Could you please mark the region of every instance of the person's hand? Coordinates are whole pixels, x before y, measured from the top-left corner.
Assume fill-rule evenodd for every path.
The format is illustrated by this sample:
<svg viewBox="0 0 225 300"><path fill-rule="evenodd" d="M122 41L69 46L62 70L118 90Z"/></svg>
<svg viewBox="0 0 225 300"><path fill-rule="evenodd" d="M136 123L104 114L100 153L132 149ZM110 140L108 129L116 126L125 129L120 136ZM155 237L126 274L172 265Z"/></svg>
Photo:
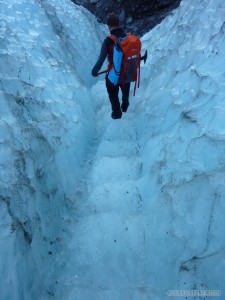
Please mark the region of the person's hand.
<svg viewBox="0 0 225 300"><path fill-rule="evenodd" d="M92 70L92 76L97 77L98 75L98 73L96 71Z"/></svg>

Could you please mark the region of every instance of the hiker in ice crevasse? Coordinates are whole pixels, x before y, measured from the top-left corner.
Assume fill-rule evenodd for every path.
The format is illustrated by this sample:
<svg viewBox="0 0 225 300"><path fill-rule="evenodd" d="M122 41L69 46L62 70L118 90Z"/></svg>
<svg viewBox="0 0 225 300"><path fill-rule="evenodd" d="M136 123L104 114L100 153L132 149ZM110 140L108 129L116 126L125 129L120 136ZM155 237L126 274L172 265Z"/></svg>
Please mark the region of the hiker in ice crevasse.
<svg viewBox="0 0 225 300"><path fill-rule="evenodd" d="M106 86L112 108L112 112L111 117L114 119L118 119L122 117L122 112L126 112L129 105L130 82L137 81L137 74L140 67L140 59L141 43L139 38L125 33L120 23L119 17L113 13L110 13L107 17L107 24L109 28L110 34L103 42L101 49L100 55L95 65L92 70L92 75L96 77L104 62L107 56L109 64L107 69L106 82ZM119 94L119 87L122 92L122 103L120 107ZM132 55L130 54L132 51Z"/></svg>

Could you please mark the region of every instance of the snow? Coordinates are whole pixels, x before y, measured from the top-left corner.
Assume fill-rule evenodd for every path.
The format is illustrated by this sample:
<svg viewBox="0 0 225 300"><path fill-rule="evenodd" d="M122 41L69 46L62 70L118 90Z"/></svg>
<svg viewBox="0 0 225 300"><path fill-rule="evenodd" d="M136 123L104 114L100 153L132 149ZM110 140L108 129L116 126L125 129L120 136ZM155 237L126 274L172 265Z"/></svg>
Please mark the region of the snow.
<svg viewBox="0 0 225 300"><path fill-rule="evenodd" d="M149 57L141 72L141 86L135 98L131 96L129 109L120 120L112 120L110 107L103 77L96 79L90 76L91 69L97 59L101 43L107 33L106 28L99 25L94 17L83 8L72 4L69 0L39 1L12 0L8 3L0 2L0 98L1 102L0 123L0 277L1 299L14 299L121 300L168 299L167 290L220 290L223 296L225 291L224 276L225 259L224 220L225 202L225 141L224 122L225 98L224 70L225 44L225 5L223 0L197 0L191 4L186 0L182 1L180 7L155 28L142 38L143 50L148 49ZM207 299L201 296L188 299Z"/></svg>

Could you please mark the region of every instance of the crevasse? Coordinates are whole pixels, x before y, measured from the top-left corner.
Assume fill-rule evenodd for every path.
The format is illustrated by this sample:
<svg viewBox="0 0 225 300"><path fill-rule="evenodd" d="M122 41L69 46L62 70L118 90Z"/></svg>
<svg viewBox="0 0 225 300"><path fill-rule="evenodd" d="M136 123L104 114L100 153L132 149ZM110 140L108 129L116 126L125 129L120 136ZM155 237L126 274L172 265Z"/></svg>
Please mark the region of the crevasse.
<svg viewBox="0 0 225 300"><path fill-rule="evenodd" d="M150 57L141 70L141 86L135 98L131 96L129 110L119 122L110 119L110 109L103 78L94 79L90 75L90 71L97 58L101 43L107 32L105 28L99 25L91 14L67 0L53 1L35 1L13 0L9 3L0 3L0 97L1 101L0 126L0 251L1 255L0 272L1 299L74 299L78 300L119 299L167 299L171 290L200 291L198 296L189 299L205 299L208 289L224 294L224 236L225 182L224 171L225 165L224 98L225 6L223 0L211 1L182 1L180 7L155 28L142 38L143 50L148 49Z"/></svg>

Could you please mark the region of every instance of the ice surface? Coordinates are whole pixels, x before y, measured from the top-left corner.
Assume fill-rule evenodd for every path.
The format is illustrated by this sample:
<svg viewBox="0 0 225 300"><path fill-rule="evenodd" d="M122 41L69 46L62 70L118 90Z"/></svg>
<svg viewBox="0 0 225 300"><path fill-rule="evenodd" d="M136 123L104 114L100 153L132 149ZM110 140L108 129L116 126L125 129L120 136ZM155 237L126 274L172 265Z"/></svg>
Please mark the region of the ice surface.
<svg viewBox="0 0 225 300"><path fill-rule="evenodd" d="M80 164L93 137L95 125L95 117L93 107L93 102L87 87L91 85L90 69L95 60L91 54L93 50L89 47L84 51L80 51L86 44L85 39L79 35L87 32L92 35L93 40L92 45L99 49L102 33L97 33L94 26L99 26L93 17L82 9L75 6L69 1L28 1L11 1L10 4L5 1L0 4L1 35L0 40L0 76L1 86L0 101L1 105L0 126L0 139L1 143L0 158L0 192L2 220L0 233L1 239L1 299L45 299L52 296L58 275L52 275L59 273L61 261L57 263L57 255L53 257L53 253L60 255L60 246L63 242L63 232L66 228L67 202L76 187ZM76 26L83 21L83 27Z"/></svg>
<svg viewBox="0 0 225 300"><path fill-rule="evenodd" d="M143 51L148 48L149 58L141 71L141 86L135 98L131 97L128 111L121 120L112 120L104 81L89 76L91 69L97 58L106 29L98 24L93 16L82 8L74 5L69 0L39 1L12 0L9 4L5 1L0 2L0 144L0 253L1 257L0 270L1 299L24 300L32 299L99 300L123 300L168 299L167 290L222 290L222 299L225 292L224 276L225 260L224 219L225 205L225 134L224 128L225 90L225 71L224 67L225 47L225 5L223 0L197 1L191 2L183 0L179 8L159 25L143 37Z"/></svg>

